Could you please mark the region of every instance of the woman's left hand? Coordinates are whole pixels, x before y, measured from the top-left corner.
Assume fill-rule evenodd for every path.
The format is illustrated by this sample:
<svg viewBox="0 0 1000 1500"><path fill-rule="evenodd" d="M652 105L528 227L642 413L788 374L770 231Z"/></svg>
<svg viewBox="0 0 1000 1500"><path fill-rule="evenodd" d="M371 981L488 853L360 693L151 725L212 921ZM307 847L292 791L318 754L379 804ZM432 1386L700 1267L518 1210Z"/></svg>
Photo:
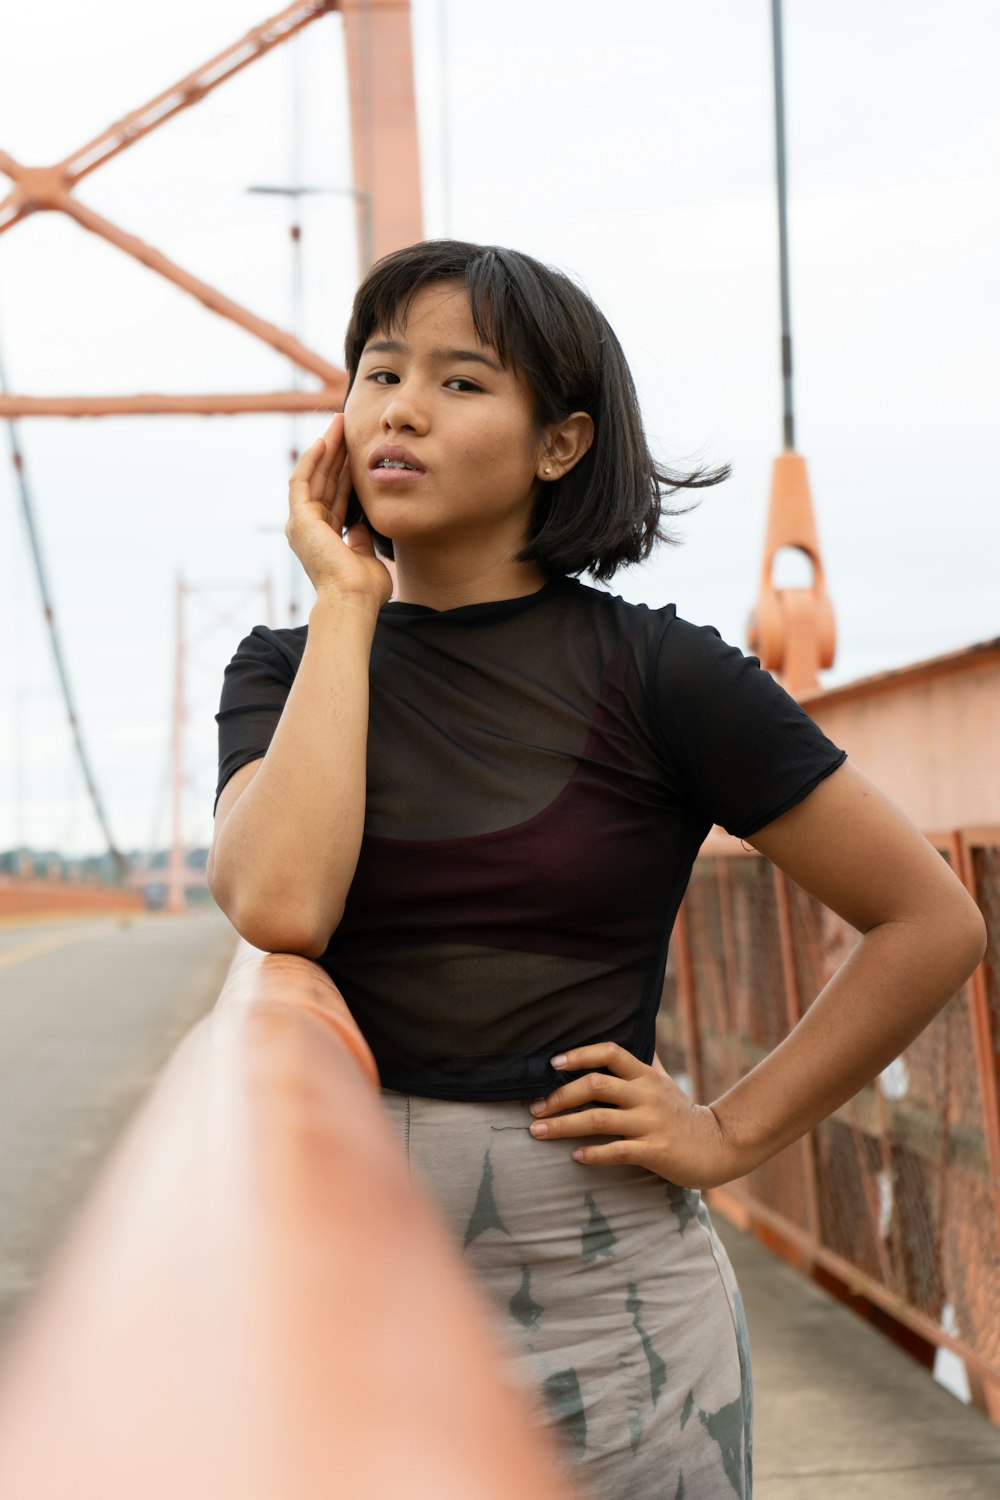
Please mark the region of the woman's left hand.
<svg viewBox="0 0 1000 1500"><path fill-rule="evenodd" d="M596 1136L620 1137L601 1145L581 1146L572 1152L573 1158L588 1165L639 1165L683 1187L700 1188L720 1185L740 1174L732 1165L719 1121L710 1106L695 1104L654 1058L654 1066L643 1064L632 1054L615 1043L601 1043L570 1050L551 1060L560 1071L582 1071L589 1068L609 1068L611 1075L593 1072L564 1085L529 1106L535 1118L530 1133L543 1140ZM560 1112L590 1104L596 1107L567 1115Z"/></svg>

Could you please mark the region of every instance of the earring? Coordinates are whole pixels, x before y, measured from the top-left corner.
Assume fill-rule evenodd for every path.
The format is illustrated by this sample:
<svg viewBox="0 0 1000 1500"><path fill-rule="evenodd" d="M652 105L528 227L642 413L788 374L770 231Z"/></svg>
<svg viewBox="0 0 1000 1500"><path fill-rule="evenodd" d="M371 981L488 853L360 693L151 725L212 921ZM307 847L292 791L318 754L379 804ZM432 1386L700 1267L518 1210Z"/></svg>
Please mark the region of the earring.
<svg viewBox="0 0 1000 1500"><path fill-rule="evenodd" d="M551 474L552 471L551 466L547 465L544 468L544 472L547 474Z"/></svg>

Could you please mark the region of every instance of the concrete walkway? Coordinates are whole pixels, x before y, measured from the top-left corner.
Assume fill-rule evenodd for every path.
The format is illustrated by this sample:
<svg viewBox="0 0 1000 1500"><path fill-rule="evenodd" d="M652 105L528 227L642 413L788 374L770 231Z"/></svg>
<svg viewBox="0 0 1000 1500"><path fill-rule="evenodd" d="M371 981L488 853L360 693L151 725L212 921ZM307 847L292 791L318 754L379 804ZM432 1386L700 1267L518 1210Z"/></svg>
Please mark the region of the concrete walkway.
<svg viewBox="0 0 1000 1500"><path fill-rule="evenodd" d="M930 1374L878 1332L715 1212L712 1219L729 1253L744 1296L751 1346L755 1402L755 1500L972 1500L997 1500L1000 1495L1000 1429L945 1390Z"/></svg>
<svg viewBox="0 0 1000 1500"><path fill-rule="evenodd" d="M236 942L232 930L219 914L210 911L181 916L100 917L0 929L0 1347L7 1338L113 1143L177 1043L216 998Z"/></svg>

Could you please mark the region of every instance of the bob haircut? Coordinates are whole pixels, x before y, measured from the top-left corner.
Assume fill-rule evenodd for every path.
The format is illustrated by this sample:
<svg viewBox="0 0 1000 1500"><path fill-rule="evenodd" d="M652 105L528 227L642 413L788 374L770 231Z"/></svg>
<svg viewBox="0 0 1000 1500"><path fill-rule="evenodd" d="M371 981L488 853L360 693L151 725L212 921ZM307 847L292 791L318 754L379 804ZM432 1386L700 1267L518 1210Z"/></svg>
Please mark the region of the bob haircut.
<svg viewBox="0 0 1000 1500"><path fill-rule="evenodd" d="M563 478L543 484L529 527L527 544L515 560L536 562L550 572L572 575L587 571L600 581L610 579L619 567L645 560L657 541L675 543L663 519L692 507L667 508L666 498L679 490L704 488L728 477L729 467L678 473L659 464L649 451L632 376L620 345L607 320L587 294L562 273L512 249L446 239L425 241L389 254L374 265L356 293L345 341L348 393L353 385L364 348L373 334L400 332L416 294L432 283L453 282L465 287L477 336L530 390L539 429L582 409L594 420L594 440L589 450ZM353 492L345 524L366 523L382 556L393 557L392 541L372 528Z"/></svg>

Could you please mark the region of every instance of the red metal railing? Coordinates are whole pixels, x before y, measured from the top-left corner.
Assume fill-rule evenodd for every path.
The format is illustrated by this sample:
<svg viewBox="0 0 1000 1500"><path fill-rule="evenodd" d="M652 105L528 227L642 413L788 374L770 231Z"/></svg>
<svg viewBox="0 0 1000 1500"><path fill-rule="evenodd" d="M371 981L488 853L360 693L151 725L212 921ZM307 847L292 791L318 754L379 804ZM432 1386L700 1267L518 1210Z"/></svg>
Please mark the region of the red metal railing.
<svg viewBox="0 0 1000 1500"><path fill-rule="evenodd" d="M40 916L66 916L110 914L142 911L145 905L141 892L119 887L108 887L57 880L22 880L0 875L0 921L15 921Z"/></svg>
<svg viewBox="0 0 1000 1500"><path fill-rule="evenodd" d="M0 1495L11 1500L327 1500L513 1500L573 1500L541 1418L503 1373L503 1356L490 1318L444 1226L409 1175L402 1148L380 1104L372 1056L330 979L309 959L251 954L232 974L215 1011L185 1038L114 1158L0 1370Z"/></svg>
<svg viewBox="0 0 1000 1500"><path fill-rule="evenodd" d="M1000 1057L1000 828L984 828L932 836L931 841L958 872L986 916L990 946L977 972L892 1066L815 1130L745 1178L709 1193L710 1203L807 1270L837 1280L933 1347L949 1347L964 1360L976 1403L1000 1424L1000 1123L997 1064ZM658 1051L670 1072L687 1075L697 1099L711 1099L724 1092L784 1037L857 940L856 932L753 851L734 846L732 852L704 854L697 863L679 918L658 1026Z"/></svg>

